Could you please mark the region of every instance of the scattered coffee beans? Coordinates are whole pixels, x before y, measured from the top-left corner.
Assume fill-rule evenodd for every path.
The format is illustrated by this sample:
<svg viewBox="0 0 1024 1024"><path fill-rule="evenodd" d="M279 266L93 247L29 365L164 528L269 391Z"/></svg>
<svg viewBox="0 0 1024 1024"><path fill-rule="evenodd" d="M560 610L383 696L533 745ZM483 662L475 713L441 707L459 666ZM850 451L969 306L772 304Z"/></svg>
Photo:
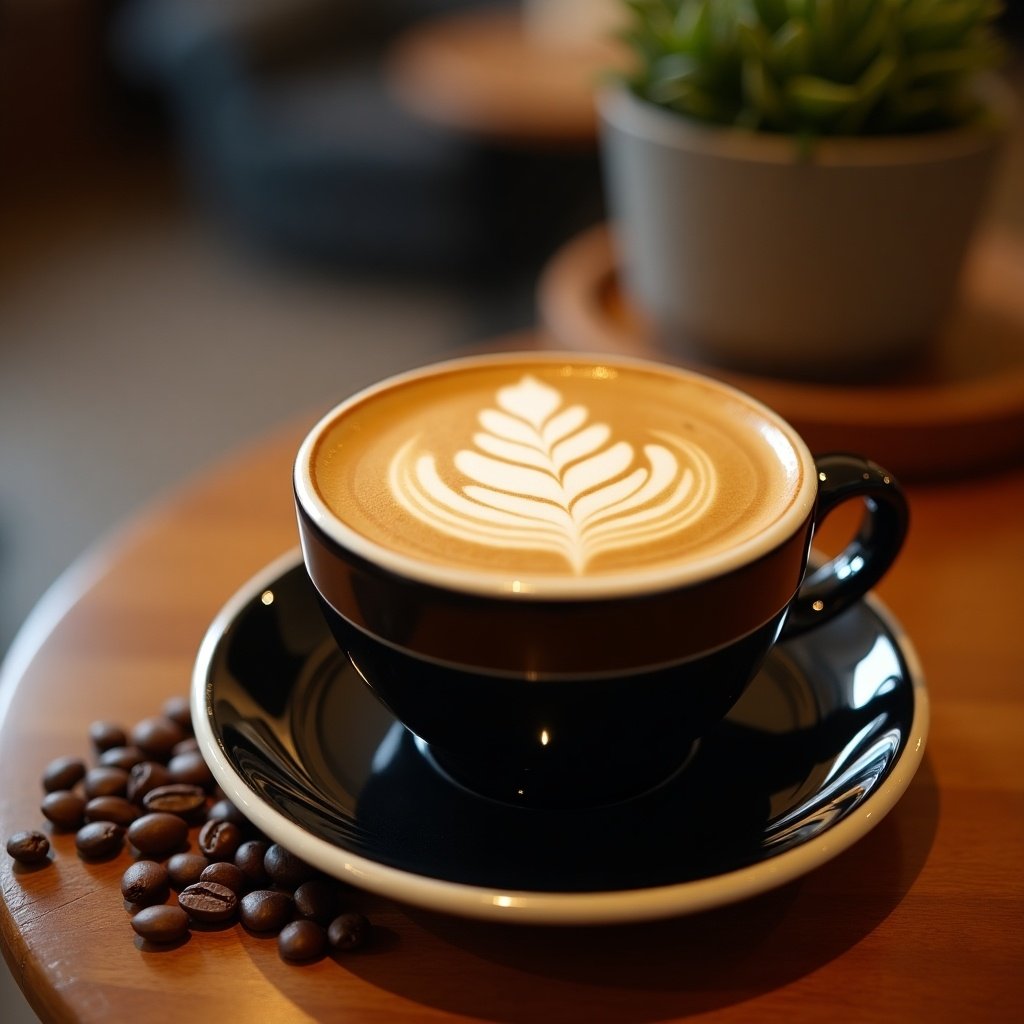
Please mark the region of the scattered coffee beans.
<svg viewBox="0 0 1024 1024"><path fill-rule="evenodd" d="M248 827L248 822L237 808L228 799L220 799L210 806L207 813L207 820L217 820L230 821L243 830Z"/></svg>
<svg viewBox="0 0 1024 1024"><path fill-rule="evenodd" d="M41 810L44 816L59 829L67 831L77 830L85 821L86 799L73 791L63 790L56 790L46 794L41 804Z"/></svg>
<svg viewBox="0 0 1024 1024"><path fill-rule="evenodd" d="M165 867L154 861L144 860L135 863L126 869L121 880L121 894L126 901L140 907L162 904L168 897L170 888L168 872Z"/></svg>
<svg viewBox="0 0 1024 1024"><path fill-rule="evenodd" d="M364 915L356 912L348 912L340 915L332 921L327 930L327 936L329 944L332 950L340 952L354 951L363 947L368 943L371 932L370 923Z"/></svg>
<svg viewBox="0 0 1024 1024"><path fill-rule="evenodd" d="M104 752L99 756L98 765L121 768L129 772L136 765L146 760L146 755L139 747L131 745L112 747Z"/></svg>
<svg viewBox="0 0 1024 1024"><path fill-rule="evenodd" d="M292 918L294 911L294 904L291 896L278 890L263 889L250 892L241 898L239 910L240 920L248 928L255 932L279 932Z"/></svg>
<svg viewBox="0 0 1024 1024"><path fill-rule="evenodd" d="M124 769L111 766L98 766L88 770L84 778L84 787L86 796L90 799L97 796L108 795L126 796L129 773Z"/></svg>
<svg viewBox="0 0 1024 1024"><path fill-rule="evenodd" d="M192 734L192 722L189 698L181 696L176 696L166 700L162 708L162 715L174 721L185 734Z"/></svg>
<svg viewBox="0 0 1024 1024"><path fill-rule="evenodd" d="M251 887L257 889L266 888L270 882L270 877L264 866L265 858L270 845L266 840L249 840L241 844L235 854L234 862L245 874Z"/></svg>
<svg viewBox="0 0 1024 1024"><path fill-rule="evenodd" d="M294 889L314 876L315 872L309 865L283 847L277 844L271 844L267 850L264 859L264 867L271 880L276 884L285 888Z"/></svg>
<svg viewBox="0 0 1024 1024"><path fill-rule="evenodd" d="M343 909L344 886L319 876L311 866L284 848L262 837L217 787L192 735L188 701L181 697L165 703L160 714L141 720L128 733L114 721L96 720L88 728L97 763L89 769L79 757L54 759L43 771L41 813L58 830L74 831L77 850L84 860L110 859L123 851L125 835L142 857L127 867L120 880L121 896L136 911L131 919L132 929L149 944L172 945L187 937L191 923L226 924L236 916L254 934L277 935L281 958L294 963L319 959L329 947L337 951L355 950L367 942L371 927L363 915ZM7 839L7 853L24 865L49 863L51 842L42 831L22 831ZM195 837L200 853L188 850L190 823L198 828ZM172 889L179 894L177 903L165 903Z"/></svg>
<svg viewBox="0 0 1024 1024"><path fill-rule="evenodd" d="M172 750L172 758L185 754L191 754L199 751L199 747L198 742L195 737L189 736L176 744Z"/></svg>
<svg viewBox="0 0 1024 1024"><path fill-rule="evenodd" d="M70 790L85 777L86 767L82 759L71 757L60 757L50 762L44 770L42 778L43 789L47 792L63 790Z"/></svg>
<svg viewBox="0 0 1024 1024"><path fill-rule="evenodd" d="M214 780L211 772L200 752L196 750L175 755L169 761L167 766L173 780L177 782L194 784L208 790L213 788Z"/></svg>
<svg viewBox="0 0 1024 1024"><path fill-rule="evenodd" d="M134 803L141 805L148 793L172 782L171 776L165 765L153 761L143 761L131 767L127 788L127 798Z"/></svg>
<svg viewBox="0 0 1024 1024"><path fill-rule="evenodd" d="M132 803L124 797L110 795L96 797L85 803L84 814L85 821L111 821L126 828L140 816L140 810Z"/></svg>
<svg viewBox="0 0 1024 1024"><path fill-rule="evenodd" d="M122 826L106 821L96 821L85 825L77 831L75 841L79 853L84 859L91 860L105 859L114 856L122 849L125 830Z"/></svg>
<svg viewBox="0 0 1024 1024"><path fill-rule="evenodd" d="M143 805L147 811L165 812L184 817L194 814L206 806L206 794L202 788L194 785L179 783L171 783L149 791L143 798Z"/></svg>
<svg viewBox="0 0 1024 1024"><path fill-rule="evenodd" d="M233 859L242 841L242 834L238 826L228 821L208 820L199 831L197 842L201 851L212 861L228 861Z"/></svg>
<svg viewBox="0 0 1024 1024"><path fill-rule="evenodd" d="M153 759L166 762L170 758L173 747L185 737L183 729L172 719L164 715L157 715L142 720L134 725L129 734L131 743L140 748Z"/></svg>
<svg viewBox="0 0 1024 1024"><path fill-rule="evenodd" d="M226 861L219 861L206 866L200 876L199 881L215 882L232 890L239 897L247 888L247 879L243 872L233 863Z"/></svg>
<svg viewBox="0 0 1024 1024"><path fill-rule="evenodd" d="M339 889L336 884L325 879L313 879L301 884L295 891L293 897L297 917L313 920L326 927L341 911L341 901Z"/></svg>
<svg viewBox="0 0 1024 1024"><path fill-rule="evenodd" d="M190 852L176 853L167 860L167 867L171 884L175 891L180 891L197 882L202 878L203 873L209 865L208 859L201 854Z"/></svg>
<svg viewBox="0 0 1024 1024"><path fill-rule="evenodd" d="M149 942L157 944L168 944L177 942L187 935L189 922L188 915L181 907L172 905L154 905L141 910L131 918L131 926L140 937Z"/></svg>
<svg viewBox="0 0 1024 1024"><path fill-rule="evenodd" d="M190 920L201 923L223 923L234 917L238 907L238 898L232 890L217 883L200 881L182 890L178 896L179 905L188 913Z"/></svg>
<svg viewBox="0 0 1024 1024"><path fill-rule="evenodd" d="M182 818L175 814L156 812L146 814L134 821L128 828L127 836L129 841L136 850L145 855L155 857L167 856L182 849L186 845L188 837L188 823Z"/></svg>
<svg viewBox="0 0 1024 1024"><path fill-rule="evenodd" d="M49 841L44 833L34 830L16 832L7 840L6 847L7 853L17 862L24 865L37 865L48 861L50 846Z"/></svg>
<svg viewBox="0 0 1024 1024"><path fill-rule="evenodd" d="M100 753L114 747L127 745L127 734L121 726L107 721L94 721L89 728L89 737L95 750Z"/></svg>
<svg viewBox="0 0 1024 1024"><path fill-rule="evenodd" d="M295 920L284 926L278 938L279 953L283 959L295 962L304 962L319 958L324 954L327 944L327 937L325 931L321 926L310 920Z"/></svg>

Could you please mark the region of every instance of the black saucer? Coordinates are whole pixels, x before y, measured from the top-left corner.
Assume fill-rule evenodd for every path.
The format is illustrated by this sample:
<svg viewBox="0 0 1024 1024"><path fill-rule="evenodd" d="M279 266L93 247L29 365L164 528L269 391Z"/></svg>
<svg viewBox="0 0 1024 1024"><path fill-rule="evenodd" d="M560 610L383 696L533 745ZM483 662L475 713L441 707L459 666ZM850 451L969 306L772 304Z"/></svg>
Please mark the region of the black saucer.
<svg viewBox="0 0 1024 1024"><path fill-rule="evenodd" d="M564 810L515 808L467 793L437 772L409 735L371 695L332 643L301 561L292 553L245 586L214 621L199 653L193 683L193 711L199 743L225 793L267 834L325 871L367 888L424 906L474 916L567 923L631 920L682 913L736 900L797 877L848 847L878 822L905 790L921 759L927 727L927 697L913 651L878 601L863 602L823 628L779 647L727 720L706 737L676 778L639 798L604 807Z"/></svg>

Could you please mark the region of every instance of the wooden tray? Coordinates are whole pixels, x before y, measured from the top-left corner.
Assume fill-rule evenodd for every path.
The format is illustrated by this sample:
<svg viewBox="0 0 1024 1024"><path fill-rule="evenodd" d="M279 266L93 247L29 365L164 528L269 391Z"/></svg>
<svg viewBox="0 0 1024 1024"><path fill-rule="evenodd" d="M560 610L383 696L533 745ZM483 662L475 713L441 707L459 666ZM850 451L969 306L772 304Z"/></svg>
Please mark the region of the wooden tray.
<svg viewBox="0 0 1024 1024"><path fill-rule="evenodd" d="M603 72L623 63L624 55L613 44L591 43L574 47L539 44L526 33L522 20L514 12L482 10L429 19L411 29L395 43L387 63L389 77L397 95L409 109L444 126L513 143L560 143L593 145L598 131L593 88Z"/></svg>
<svg viewBox="0 0 1024 1024"><path fill-rule="evenodd" d="M612 232L600 225L568 243L545 268L539 286L540 317L553 345L571 349L634 355L688 365L728 382L757 397L789 419L815 451L847 449L868 455L905 479L943 478L1024 461L1024 242L1005 234L990 233L979 239L966 268L963 295L943 335L922 363L908 368L898 377L878 384L826 385L739 374L701 366L657 343L642 315L620 288Z"/></svg>

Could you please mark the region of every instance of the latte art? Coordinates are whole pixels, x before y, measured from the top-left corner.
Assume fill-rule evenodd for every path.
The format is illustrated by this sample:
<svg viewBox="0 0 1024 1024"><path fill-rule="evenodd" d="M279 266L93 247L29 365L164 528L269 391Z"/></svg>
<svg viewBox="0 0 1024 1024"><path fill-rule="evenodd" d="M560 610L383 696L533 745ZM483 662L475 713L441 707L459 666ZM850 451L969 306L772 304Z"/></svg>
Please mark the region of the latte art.
<svg viewBox="0 0 1024 1024"><path fill-rule="evenodd" d="M698 445L664 431L651 431L652 440L638 452L630 442L616 439L607 423L593 422L586 405L566 404L560 391L527 374L518 383L497 390L496 407L481 410L471 446L457 451L452 462L465 481L456 489L446 483L438 469L436 455L423 447L423 438L413 437L397 451L389 466L389 486L396 501L420 522L458 540L506 549L552 551L565 559L573 573L583 574L592 558L602 553L660 541L698 521L710 506L717 486L714 464Z"/></svg>

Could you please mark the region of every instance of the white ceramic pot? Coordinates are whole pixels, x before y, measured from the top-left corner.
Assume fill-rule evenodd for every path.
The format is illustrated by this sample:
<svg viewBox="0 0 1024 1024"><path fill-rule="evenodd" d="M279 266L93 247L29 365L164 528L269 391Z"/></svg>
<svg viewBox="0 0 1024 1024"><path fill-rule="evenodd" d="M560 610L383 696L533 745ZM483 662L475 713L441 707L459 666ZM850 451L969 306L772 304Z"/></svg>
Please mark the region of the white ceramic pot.
<svg viewBox="0 0 1024 1024"><path fill-rule="evenodd" d="M641 100L625 87L614 87L599 95L603 158L609 211L617 232L622 274L627 294L652 323L663 346L707 364L795 377L830 378L868 375L913 353L936 334L956 294L958 278L971 235L983 211L1004 130L997 123L912 136L820 139L803 154L792 137L703 125ZM992 99L1005 116L1010 100L999 87Z"/></svg>

